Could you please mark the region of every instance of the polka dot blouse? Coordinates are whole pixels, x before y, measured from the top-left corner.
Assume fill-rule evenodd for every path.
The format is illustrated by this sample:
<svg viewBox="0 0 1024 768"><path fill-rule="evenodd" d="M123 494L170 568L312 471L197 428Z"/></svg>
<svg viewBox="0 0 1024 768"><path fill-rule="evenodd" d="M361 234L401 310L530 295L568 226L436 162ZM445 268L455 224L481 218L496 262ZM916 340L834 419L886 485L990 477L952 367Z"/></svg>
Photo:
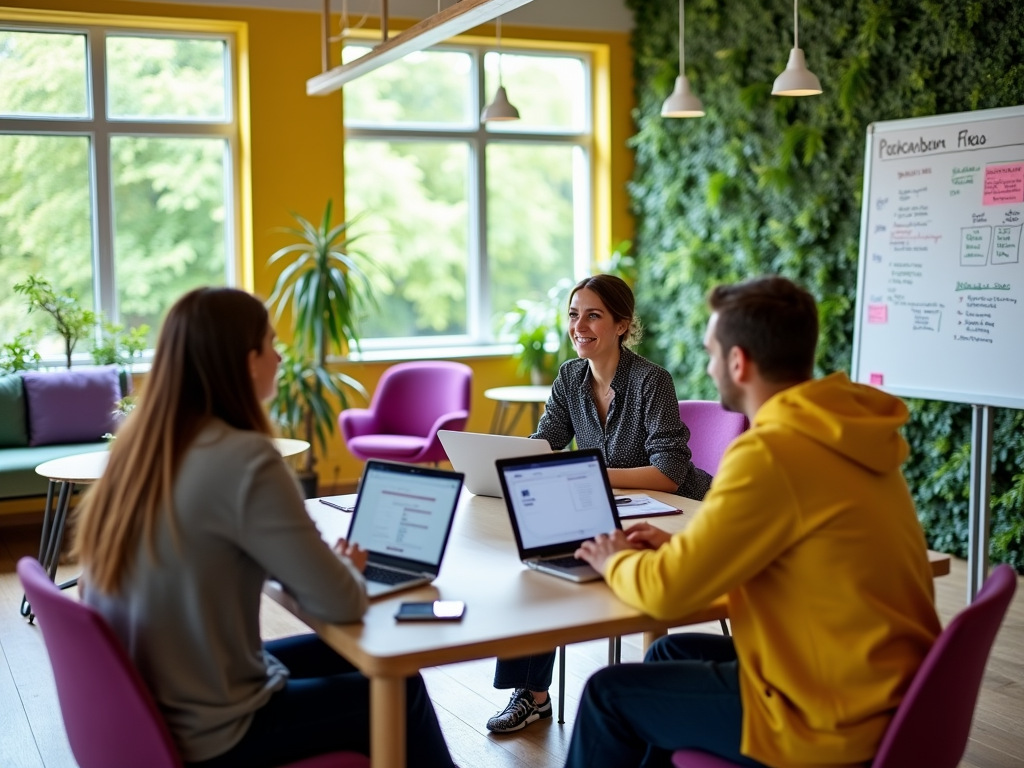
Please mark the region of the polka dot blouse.
<svg viewBox="0 0 1024 768"><path fill-rule="evenodd" d="M531 437L546 439L555 451L565 448L575 436L579 449L600 448L608 468L631 468L654 466L678 485L677 494L701 501L710 487L712 476L693 465L688 444L690 431L681 421L673 381L667 371L623 347L611 388L614 392L605 426L602 426L592 395L592 378L588 361L581 359L569 360L561 366L537 429Z"/></svg>

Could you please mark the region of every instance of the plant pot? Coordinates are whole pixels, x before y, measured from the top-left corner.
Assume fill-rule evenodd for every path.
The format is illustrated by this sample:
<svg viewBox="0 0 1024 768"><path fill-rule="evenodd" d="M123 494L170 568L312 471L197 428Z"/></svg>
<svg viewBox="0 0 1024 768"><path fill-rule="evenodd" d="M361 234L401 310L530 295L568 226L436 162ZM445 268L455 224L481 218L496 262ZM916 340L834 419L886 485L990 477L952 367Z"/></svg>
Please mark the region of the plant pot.
<svg viewBox="0 0 1024 768"><path fill-rule="evenodd" d="M534 386L543 386L551 384L553 380L550 374L537 368L532 368L530 371L530 383Z"/></svg>
<svg viewBox="0 0 1024 768"><path fill-rule="evenodd" d="M305 498L308 499L318 497L318 475L315 473L299 473L298 478Z"/></svg>

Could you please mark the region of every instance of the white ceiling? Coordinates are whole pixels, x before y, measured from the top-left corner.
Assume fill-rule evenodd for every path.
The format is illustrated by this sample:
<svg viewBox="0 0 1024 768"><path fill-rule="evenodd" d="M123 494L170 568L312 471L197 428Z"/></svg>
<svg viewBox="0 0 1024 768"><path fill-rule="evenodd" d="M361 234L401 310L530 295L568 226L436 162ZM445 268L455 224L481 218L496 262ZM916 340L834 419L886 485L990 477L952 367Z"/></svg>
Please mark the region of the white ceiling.
<svg viewBox="0 0 1024 768"><path fill-rule="evenodd" d="M625 0L535 0L503 17L509 23L545 27L626 32L633 27L632 13L625 7ZM268 8L288 10L305 10L319 12L322 6L321 0L174 0L184 4ZM389 0L389 8L391 16L418 19L436 13L439 0ZM361 15L368 11L373 15L378 14L379 0L348 0L349 13ZM331 0L333 11L341 11L342 0ZM440 0L442 7L447 7L454 0ZM133 0L137 2L148 2L152 0Z"/></svg>

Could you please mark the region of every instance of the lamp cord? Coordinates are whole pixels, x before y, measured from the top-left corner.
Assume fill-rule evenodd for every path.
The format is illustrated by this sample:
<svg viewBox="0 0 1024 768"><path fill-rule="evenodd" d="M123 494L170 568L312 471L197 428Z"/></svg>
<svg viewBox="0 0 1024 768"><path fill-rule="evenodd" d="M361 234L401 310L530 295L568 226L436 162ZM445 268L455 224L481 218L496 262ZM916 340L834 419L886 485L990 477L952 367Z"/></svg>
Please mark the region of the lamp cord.
<svg viewBox="0 0 1024 768"><path fill-rule="evenodd" d="M798 35L798 0L794 0L794 48L799 48Z"/></svg>
<svg viewBox="0 0 1024 768"><path fill-rule="evenodd" d="M501 16L498 16L496 23L496 45L498 57L499 88L503 86L502 64L501 41Z"/></svg>
<svg viewBox="0 0 1024 768"><path fill-rule="evenodd" d="M679 73L681 76L685 74L684 71L685 56L684 51L684 14L685 0L679 0L679 44L680 60Z"/></svg>

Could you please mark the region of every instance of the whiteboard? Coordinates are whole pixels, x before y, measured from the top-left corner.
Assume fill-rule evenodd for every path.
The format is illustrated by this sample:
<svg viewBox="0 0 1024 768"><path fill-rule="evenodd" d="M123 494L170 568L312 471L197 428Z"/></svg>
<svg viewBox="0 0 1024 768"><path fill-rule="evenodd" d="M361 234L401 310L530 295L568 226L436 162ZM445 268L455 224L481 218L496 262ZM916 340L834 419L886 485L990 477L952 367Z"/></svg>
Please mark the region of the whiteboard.
<svg viewBox="0 0 1024 768"><path fill-rule="evenodd" d="M1024 259L1021 254L1024 213L1024 106L874 123L867 130L852 378L900 396L1024 409Z"/></svg>

